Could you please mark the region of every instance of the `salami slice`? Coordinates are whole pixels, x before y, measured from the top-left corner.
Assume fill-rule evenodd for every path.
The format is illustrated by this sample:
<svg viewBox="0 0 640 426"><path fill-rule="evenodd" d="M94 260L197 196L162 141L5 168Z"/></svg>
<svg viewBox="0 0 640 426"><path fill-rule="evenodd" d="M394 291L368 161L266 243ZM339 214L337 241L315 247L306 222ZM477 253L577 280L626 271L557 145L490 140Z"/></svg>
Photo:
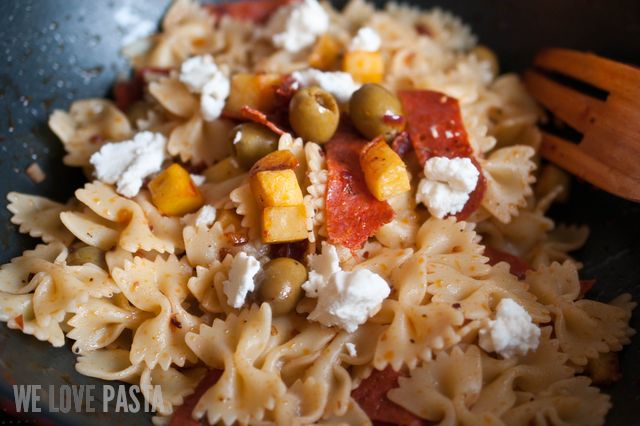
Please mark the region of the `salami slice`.
<svg viewBox="0 0 640 426"><path fill-rule="evenodd" d="M222 16L229 16L235 19L259 23L265 22L278 8L296 2L295 0L245 0L234 2L224 2L213 4L209 4L202 6L212 15L217 17Z"/></svg>
<svg viewBox="0 0 640 426"><path fill-rule="evenodd" d="M210 370L199 383L193 393L185 398L183 404L177 407L171 418L168 426L201 426L201 422L197 421L192 418L192 413L197 403L204 393L211 387L217 383L223 372L222 370Z"/></svg>
<svg viewBox="0 0 640 426"><path fill-rule="evenodd" d="M526 272L531 269L530 265L526 261L521 258L500 250L486 246L485 248L484 255L489 258L489 264L492 266L500 262L505 262L509 264L511 273L516 276L521 280L525 278Z"/></svg>
<svg viewBox="0 0 640 426"><path fill-rule="evenodd" d="M370 419L375 423L379 422L387 424L391 424L405 426L420 426L425 423L412 413L388 399L387 394L389 390L398 387L398 379L402 374L393 370L391 367L387 367L384 371L374 370L368 378L362 381L358 387L352 391L352 396L358 403Z"/></svg>
<svg viewBox="0 0 640 426"><path fill-rule="evenodd" d="M368 190L359 160L360 154L362 150L368 142L360 137L353 131L343 127L338 130L332 139L326 144L328 175L326 198L326 216L329 239L333 244L339 244L353 250L360 248L364 242L382 226L393 219L394 212L387 202L377 200Z"/></svg>
<svg viewBox="0 0 640 426"><path fill-rule="evenodd" d="M414 90L410 91L399 91L398 96L401 101L407 122L407 131L419 162L423 166L430 157L439 156L450 158L463 157L470 158L480 173L477 184L463 210L455 216L458 220L464 220L480 207L486 188L486 179L479 164L475 158L462 119L459 103L456 99L439 92L426 90Z"/></svg>

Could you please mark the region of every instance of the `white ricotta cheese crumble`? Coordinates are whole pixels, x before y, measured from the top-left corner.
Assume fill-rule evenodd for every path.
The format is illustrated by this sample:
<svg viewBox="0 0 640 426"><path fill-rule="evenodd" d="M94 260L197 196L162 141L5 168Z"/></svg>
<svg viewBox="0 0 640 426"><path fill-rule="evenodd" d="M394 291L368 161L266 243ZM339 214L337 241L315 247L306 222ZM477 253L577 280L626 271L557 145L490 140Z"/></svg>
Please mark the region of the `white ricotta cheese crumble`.
<svg viewBox="0 0 640 426"><path fill-rule="evenodd" d="M432 157L425 163L424 170L425 177L420 182L417 189L416 202L422 202L433 216L442 218L449 214L459 213L464 207L469 198L470 193L475 189L479 176L479 171L469 158L460 158Z"/></svg>
<svg viewBox="0 0 640 426"><path fill-rule="evenodd" d="M496 316L496 320L489 320L487 324L479 330L479 345L488 352L495 352L506 358L511 358L520 355L525 355L528 351L536 349L539 345L540 331L539 327L532 323L532 319L526 310L512 299L506 298L500 301L497 307Z"/></svg>
<svg viewBox="0 0 640 426"><path fill-rule="evenodd" d="M259 261L254 257L240 251L235 257L232 262L229 273L228 280L224 281L223 286L223 292L227 297L227 301L229 305L235 308L239 308L244 305L246 297L249 292L254 290L255 286L254 277L260 271L261 265Z"/></svg>
<svg viewBox="0 0 640 426"><path fill-rule="evenodd" d="M302 286L308 297L317 297L319 289L331 278L331 276L341 270L339 262L339 258L336 247L323 241L322 246L322 254L310 255L308 259L309 274L308 279Z"/></svg>
<svg viewBox="0 0 640 426"><path fill-rule="evenodd" d="M215 221L216 217L216 208L210 205L204 205L201 209L194 213L188 214L181 218L181 223L185 226L191 226L203 228L208 228L212 226Z"/></svg>
<svg viewBox="0 0 640 426"><path fill-rule="evenodd" d="M349 48L350 51L358 51L375 52L380 50L381 44L381 39L378 33L373 29L369 27L361 27L357 33L351 41Z"/></svg>
<svg viewBox="0 0 640 426"><path fill-rule="evenodd" d="M165 151L166 139L162 134L145 131L136 134L132 140L108 143L102 146L100 150L91 156L90 162L95 168L95 174L98 179L110 184L116 184L116 192L129 198L137 195L146 177L159 171L165 158Z"/></svg>
<svg viewBox="0 0 640 426"><path fill-rule="evenodd" d="M345 103L349 101L353 93L362 86L355 82L350 74L345 72L325 72L311 68L304 70L292 73L293 79L297 81L301 87L317 86L333 95L339 103Z"/></svg>
<svg viewBox="0 0 640 426"><path fill-rule="evenodd" d="M329 16L317 0L304 0L304 1L285 7L279 9L271 18L267 24L264 31L266 35L270 37L271 41L275 47L284 49L292 53L296 53L313 44L319 35L325 34L329 27Z"/></svg>
<svg viewBox="0 0 640 426"><path fill-rule="evenodd" d="M183 62L180 68L179 79L192 93L200 94L201 111L203 118L207 121L212 121L218 118L221 114L226 100L230 93L230 85L229 78L219 68L215 63L211 55L202 55L190 58Z"/></svg>
<svg viewBox="0 0 640 426"><path fill-rule="evenodd" d="M368 318L376 313L382 302L390 293L390 287L382 277L366 269L360 269L350 272L341 270L337 262L337 252L335 247L323 242L322 254L309 256L309 264L311 269L309 280L302 285L307 296L318 299L315 309L309 314L308 319L319 322L326 326L338 326L350 333L354 332L360 325L366 322Z"/></svg>

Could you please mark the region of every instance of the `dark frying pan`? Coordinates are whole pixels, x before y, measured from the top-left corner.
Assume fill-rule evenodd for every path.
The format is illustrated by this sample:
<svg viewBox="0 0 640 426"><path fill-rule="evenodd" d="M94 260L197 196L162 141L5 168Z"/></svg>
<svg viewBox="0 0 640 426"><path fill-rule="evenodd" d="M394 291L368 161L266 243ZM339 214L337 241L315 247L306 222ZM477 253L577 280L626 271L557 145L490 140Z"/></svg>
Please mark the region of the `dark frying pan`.
<svg viewBox="0 0 640 426"><path fill-rule="evenodd" d="M10 190L46 195L59 200L66 200L82 182L81 171L63 167L61 160L64 150L46 126L47 115L55 108L67 108L73 99L106 95L118 74L127 71L127 64L118 54L123 39L132 27L114 18L118 10L125 7L146 19L158 22L169 0L3 0L0 4L0 200L0 263L5 263L36 243L19 233L9 221L5 198ZM495 48L505 70L523 70L537 50L548 45L588 50L637 65L640 61L640 4L637 0L545 0L531 1L509 0L432 0L409 2L424 7L438 5L454 12L470 23L482 42ZM624 201L580 183L575 183L569 203L554 208L552 215L558 222L588 224L592 232L586 247L575 255L586 264L581 276L599 280L590 297L607 300L624 291L631 292L640 301L640 205ZM79 375L74 369L75 358L69 350L55 348L7 328L3 324L0 328L0 410L11 411L13 406L13 384L57 385L75 383L101 385L101 381ZM639 425L640 387L640 338L636 338L621 354L622 380L605 391L611 394L614 406L607 419L610 425ZM140 416L121 413L42 413L35 419L44 424L138 425L142 423ZM23 171L35 160L48 176L44 182L35 185ZM633 328L640 329L639 314L632 321Z"/></svg>

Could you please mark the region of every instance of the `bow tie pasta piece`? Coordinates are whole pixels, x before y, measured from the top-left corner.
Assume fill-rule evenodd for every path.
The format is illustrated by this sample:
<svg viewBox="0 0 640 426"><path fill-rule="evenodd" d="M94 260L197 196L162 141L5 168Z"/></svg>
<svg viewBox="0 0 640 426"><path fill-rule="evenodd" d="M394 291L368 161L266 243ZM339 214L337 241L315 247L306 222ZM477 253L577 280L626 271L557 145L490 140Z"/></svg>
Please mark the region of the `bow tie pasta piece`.
<svg viewBox="0 0 640 426"><path fill-rule="evenodd" d="M55 346L63 346L64 339L60 325L68 313L76 312L90 297L110 297L118 291L107 273L93 264L86 264L82 266L66 266L65 261L68 252L65 246L60 243L52 243L48 245L38 245L35 250L28 251L0 269L0 295L2 299L0 310L0 318L8 322L9 328L17 328L28 334L32 334L41 340L48 340Z"/></svg>
<svg viewBox="0 0 640 426"><path fill-rule="evenodd" d="M532 160L536 150L530 147L517 145L517 146L501 148L490 153L487 158L479 160L487 181L487 188L481 205L501 222L508 223L518 212L519 208L526 206L526 198L532 194L531 184L536 180L532 173L536 167Z"/></svg>
<svg viewBox="0 0 640 426"><path fill-rule="evenodd" d="M230 424L236 421L244 423L262 420L266 411L274 408L277 399L285 393L285 387L277 373L261 370L259 361L271 338L271 310L268 304L264 304L259 308L255 306L241 311L239 315L231 314L224 320L216 319L211 326L202 325L198 331L187 334L186 343L201 360L211 368L224 369L223 374L215 385L205 392L194 409L194 417L200 418L206 415L209 423L214 424L219 421Z"/></svg>
<svg viewBox="0 0 640 426"><path fill-rule="evenodd" d="M76 341L72 348L74 353L81 354L105 347L114 342L122 333L126 329L134 331L141 323L149 318L150 314L133 307L121 293L111 298L92 298L86 303L81 305L73 317L68 320L68 325L72 327L66 336Z"/></svg>
<svg viewBox="0 0 640 426"><path fill-rule="evenodd" d="M123 140L131 136L132 130L128 119L111 101L100 99L88 99L73 102L68 113L61 110L55 110L49 119L49 126L62 142L67 153L63 160L64 164L69 166L86 167L90 166L89 158L107 142Z"/></svg>
<svg viewBox="0 0 640 426"><path fill-rule="evenodd" d="M110 244L116 244L120 247L132 253L142 250L173 253L176 249L176 245L166 234L164 239L152 232L151 225L143 209L136 201L127 199L116 194L112 187L98 181L95 181L76 191L76 197L94 213L107 221L107 225L99 222L95 222L88 216L72 212L65 212L61 214L61 220L70 231L79 239L89 244L95 244L106 250L110 249ZM105 238L101 241L93 241L93 235L96 231Z"/></svg>
<svg viewBox="0 0 640 426"><path fill-rule="evenodd" d="M155 411L162 415L169 415L173 413L173 408L184 403L184 398L193 392L195 388L206 372L203 368L191 368L178 370L174 368L163 369L159 366L151 369L142 364L131 364L129 351L124 349L102 349L85 353L79 357L75 368L82 374L106 380L117 380L140 386L142 394ZM156 392L153 386L160 386L162 392Z"/></svg>
<svg viewBox="0 0 640 426"><path fill-rule="evenodd" d="M73 241L74 237L64 226L60 220L59 216L61 212L68 210L71 206L61 204L39 196L10 192L7 196L9 203L7 208L13 215L11 219L12 223L20 226L19 231L23 233L28 233L31 237L40 238L46 243L58 241L68 246Z"/></svg>
<svg viewBox="0 0 640 426"><path fill-rule="evenodd" d="M601 353L621 350L623 345L628 343L634 331L627 325L636 304L631 302L629 294L623 294L609 303L604 303L586 299L578 299L580 292L580 283L575 265L566 261L563 265L555 263L547 267L528 273L526 280L529 284L531 291L550 312L555 332L563 352L567 353L574 364L585 366L589 358L596 358Z"/></svg>
<svg viewBox="0 0 640 426"><path fill-rule="evenodd" d="M153 261L138 257L124 263L124 269L116 268L111 275L125 296L136 308L149 313L154 317L143 322L135 331L131 349L131 362L135 364L143 362L150 368L160 365L164 370L172 364L182 367L187 361L194 362L198 360L185 343L184 336L200 324L201 319L188 313L182 305L189 293L187 286L188 279L191 277L192 269L185 261L179 261L173 255L165 260L159 255Z"/></svg>

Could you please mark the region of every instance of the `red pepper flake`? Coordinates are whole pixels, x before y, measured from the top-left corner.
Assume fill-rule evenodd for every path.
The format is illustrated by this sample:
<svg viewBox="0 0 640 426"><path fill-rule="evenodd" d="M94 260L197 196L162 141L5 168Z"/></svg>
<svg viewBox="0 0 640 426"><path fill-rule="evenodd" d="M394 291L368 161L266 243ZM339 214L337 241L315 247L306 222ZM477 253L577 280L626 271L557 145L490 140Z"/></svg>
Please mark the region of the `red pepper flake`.
<svg viewBox="0 0 640 426"><path fill-rule="evenodd" d="M224 2L213 4L208 4L203 6L213 17L229 16L235 19L259 23L265 22L279 7L285 6L297 2L294 0L246 0L234 2Z"/></svg>
<svg viewBox="0 0 640 426"><path fill-rule="evenodd" d="M24 328L24 319L22 314L17 316L14 319L15 322L22 331Z"/></svg>
<svg viewBox="0 0 640 426"><path fill-rule="evenodd" d="M383 225L393 220L394 212L387 202L377 200L368 190L360 164L359 159L362 149L367 145L368 141L362 139L353 131L342 128L338 130L332 139L326 144L328 175L326 198L326 211L327 229L330 241L335 244L340 244L350 249L354 250L361 247L363 243Z"/></svg>
<svg viewBox="0 0 640 426"><path fill-rule="evenodd" d="M222 375L224 371L215 369L209 371L205 376L198 384L193 393L185 398L183 404L176 408L169 422L169 426L201 426L201 422L192 418L192 413L199 400L208 389L215 385Z"/></svg>
<svg viewBox="0 0 640 426"><path fill-rule="evenodd" d="M585 279L579 281L580 286L580 290L578 298L580 299L584 298L589 291L593 288L596 283L596 279Z"/></svg>
<svg viewBox="0 0 640 426"><path fill-rule="evenodd" d="M398 95L403 107L407 121L407 130L412 144L421 165L423 166L430 157L441 156L449 158L464 157L468 158L474 163L480 174L476 186L463 210L455 216L460 220L466 219L480 206L486 189L486 179L479 164L475 158L462 119L459 104L457 100L439 92L426 90L412 90L408 91L400 91Z"/></svg>
<svg viewBox="0 0 640 426"><path fill-rule="evenodd" d="M388 391L398 387L398 378L406 375L395 371L391 367L387 367L384 371L374 370L369 377L363 380L358 387L352 391L352 396L373 422L380 422L397 425L408 426L420 426L424 424L424 421L407 410L388 399L387 395Z"/></svg>
<svg viewBox="0 0 640 426"><path fill-rule="evenodd" d="M500 262L505 262L509 264L511 273L516 276L521 280L525 278L527 270L531 270L530 265L523 259L519 257L497 249L488 246L485 247L484 256L488 257L489 259L488 263L492 266Z"/></svg>
<svg viewBox="0 0 640 426"><path fill-rule="evenodd" d="M391 143L391 147L400 157L404 157L408 153L411 148L411 141L407 132L401 132L393 139Z"/></svg>
<svg viewBox="0 0 640 426"><path fill-rule="evenodd" d="M242 107L241 112L242 116L248 120L261 124L267 127L272 131L278 135L282 135L286 133L285 131L268 118L266 114L247 105Z"/></svg>
<svg viewBox="0 0 640 426"><path fill-rule="evenodd" d="M275 92L278 105L284 108L288 108L290 101L299 89L299 82L290 74L283 78L281 82L277 88Z"/></svg>

